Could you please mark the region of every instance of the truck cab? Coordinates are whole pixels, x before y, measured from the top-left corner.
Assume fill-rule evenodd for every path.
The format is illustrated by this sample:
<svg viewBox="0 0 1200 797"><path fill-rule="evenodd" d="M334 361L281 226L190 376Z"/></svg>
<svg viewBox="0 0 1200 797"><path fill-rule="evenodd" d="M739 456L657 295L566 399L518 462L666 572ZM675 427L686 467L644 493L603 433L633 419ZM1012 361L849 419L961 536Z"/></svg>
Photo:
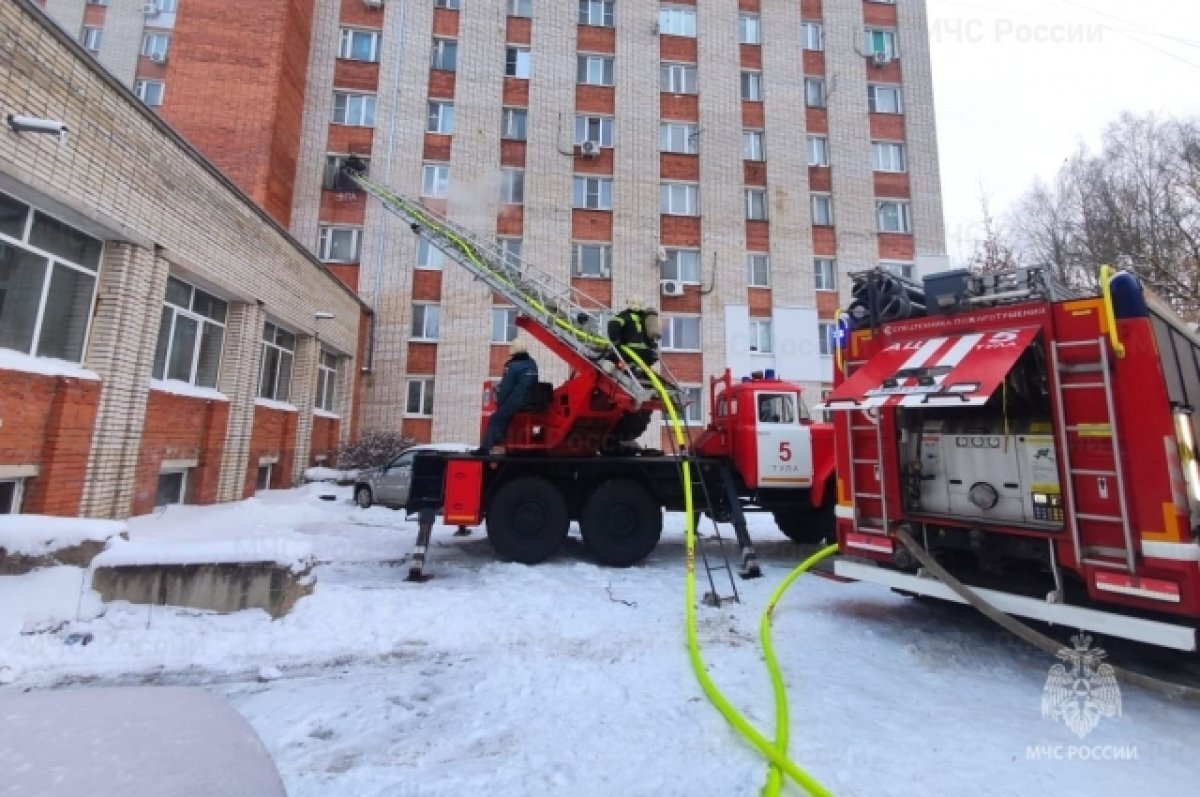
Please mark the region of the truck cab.
<svg viewBox="0 0 1200 797"><path fill-rule="evenodd" d="M815 542L832 534L835 496L833 426L813 420L803 399L803 390L798 385L778 379L774 371L756 372L736 382L729 371L710 380L710 422L695 443L695 453L705 457L727 457L731 462L740 487L752 496L760 507L773 513L781 530L797 542Z"/></svg>

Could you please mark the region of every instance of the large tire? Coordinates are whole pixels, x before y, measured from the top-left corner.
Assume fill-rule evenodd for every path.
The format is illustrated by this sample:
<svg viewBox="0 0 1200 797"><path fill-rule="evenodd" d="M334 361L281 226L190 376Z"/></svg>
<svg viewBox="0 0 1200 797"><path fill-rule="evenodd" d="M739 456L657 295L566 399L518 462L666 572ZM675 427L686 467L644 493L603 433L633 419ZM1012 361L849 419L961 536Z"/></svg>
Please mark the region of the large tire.
<svg viewBox="0 0 1200 797"><path fill-rule="evenodd" d="M641 561L656 547L661 535L663 518L661 508L643 486L629 479L612 479L602 483L594 490L585 503L579 521L582 539L601 564L618 567L627 567Z"/></svg>
<svg viewBox="0 0 1200 797"><path fill-rule="evenodd" d="M826 489L824 499L820 507L775 512L774 516L779 530L795 542L801 544L818 544L823 541L834 542L836 537L836 518L834 509L836 501L832 485Z"/></svg>
<svg viewBox="0 0 1200 797"><path fill-rule="evenodd" d="M373 496L370 487L362 484L355 488L354 497L355 503L361 508L365 509L370 507L373 503Z"/></svg>
<svg viewBox="0 0 1200 797"><path fill-rule="evenodd" d="M502 485L490 502L486 515L486 529L488 537L496 551L504 558L527 564L535 564L545 560L559 549L568 533L570 521L567 505L559 489L547 480L539 477L528 476L515 479Z"/></svg>

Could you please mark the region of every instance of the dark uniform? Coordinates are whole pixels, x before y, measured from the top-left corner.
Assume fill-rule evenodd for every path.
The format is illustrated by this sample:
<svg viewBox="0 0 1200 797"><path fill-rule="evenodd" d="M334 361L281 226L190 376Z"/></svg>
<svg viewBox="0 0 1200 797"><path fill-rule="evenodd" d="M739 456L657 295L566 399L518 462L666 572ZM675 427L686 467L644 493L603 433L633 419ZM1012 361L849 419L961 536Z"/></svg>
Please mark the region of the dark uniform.
<svg viewBox="0 0 1200 797"><path fill-rule="evenodd" d="M649 366L654 365L658 360L657 311L627 308L610 320L608 327L608 337L616 347L628 346Z"/></svg>
<svg viewBox="0 0 1200 797"><path fill-rule="evenodd" d="M535 361L526 351L516 351L507 362L501 381L496 393L496 409L489 420L481 447L475 452L481 455L489 453L492 447L505 441L510 420L524 406L531 389L538 381L538 369Z"/></svg>

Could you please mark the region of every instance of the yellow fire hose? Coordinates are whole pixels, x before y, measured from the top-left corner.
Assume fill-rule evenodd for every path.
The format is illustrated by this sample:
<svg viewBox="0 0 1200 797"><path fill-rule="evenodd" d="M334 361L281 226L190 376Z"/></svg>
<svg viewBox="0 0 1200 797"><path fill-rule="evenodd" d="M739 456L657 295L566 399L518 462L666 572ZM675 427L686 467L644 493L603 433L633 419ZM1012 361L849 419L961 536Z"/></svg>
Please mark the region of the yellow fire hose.
<svg viewBox="0 0 1200 797"><path fill-rule="evenodd" d="M777 705L777 718L784 717L777 729L778 738L774 746L725 698L707 673L699 650L695 611L695 519L690 464L686 458L682 462L682 483L684 491L686 536L686 615L689 658L696 677L707 697L732 726L763 756L770 762L772 774L781 771L812 795L831 797L832 793L786 756L786 697L773 650L767 657L767 665L772 675ZM661 381L637 354L628 347L622 347L623 353L646 374L661 398L670 419L677 445L682 447L685 443L676 409ZM837 546L832 546L811 557L794 570L773 595L763 619L764 628L769 627L769 618L774 606L790 584L814 564L834 552ZM764 636L764 651L770 649L769 634ZM772 781L780 776L776 774L768 780L768 793ZM780 699L784 704L781 710Z"/></svg>

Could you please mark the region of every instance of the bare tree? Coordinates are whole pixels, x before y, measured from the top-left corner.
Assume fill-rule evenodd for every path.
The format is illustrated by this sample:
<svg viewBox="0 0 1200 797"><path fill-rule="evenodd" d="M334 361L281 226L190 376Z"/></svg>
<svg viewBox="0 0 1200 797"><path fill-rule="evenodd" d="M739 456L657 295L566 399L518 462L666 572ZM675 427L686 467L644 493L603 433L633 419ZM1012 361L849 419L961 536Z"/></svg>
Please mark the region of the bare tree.
<svg viewBox="0 0 1200 797"><path fill-rule="evenodd" d="M1052 186L1036 183L1014 210L1012 224L1017 232L1017 250L1028 262L1048 267L1060 281L1077 287L1092 284L1099 265L1106 264L1132 269L1151 288L1189 318L1200 317L1200 128L1196 121L1163 121L1156 117L1125 114L1107 129L1098 154L1081 149L1067 159Z"/></svg>
<svg viewBox="0 0 1200 797"><path fill-rule="evenodd" d="M968 265L973 270L980 273L987 273L1011 270L1020 266L1020 260L1006 230L1002 228L991 212L989 196L982 189L980 197L984 235L983 239L976 242L975 249Z"/></svg>

